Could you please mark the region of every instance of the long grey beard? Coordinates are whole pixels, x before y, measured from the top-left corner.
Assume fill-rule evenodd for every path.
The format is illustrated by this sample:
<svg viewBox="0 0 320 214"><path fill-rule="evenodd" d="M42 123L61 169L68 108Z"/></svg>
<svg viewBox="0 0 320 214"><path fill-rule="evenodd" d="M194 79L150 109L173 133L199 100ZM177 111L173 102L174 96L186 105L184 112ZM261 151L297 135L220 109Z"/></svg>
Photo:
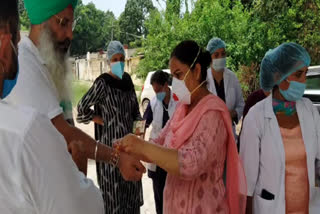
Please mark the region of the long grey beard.
<svg viewBox="0 0 320 214"><path fill-rule="evenodd" d="M38 50L39 48L40 55L44 61L49 72L52 80L55 85L58 94L58 98L60 101L65 100L70 100L71 96L71 86L70 88L72 76L70 70L71 72L71 66L69 62L69 53L62 53L55 49L52 34L48 26L45 25L43 30L40 36Z"/></svg>

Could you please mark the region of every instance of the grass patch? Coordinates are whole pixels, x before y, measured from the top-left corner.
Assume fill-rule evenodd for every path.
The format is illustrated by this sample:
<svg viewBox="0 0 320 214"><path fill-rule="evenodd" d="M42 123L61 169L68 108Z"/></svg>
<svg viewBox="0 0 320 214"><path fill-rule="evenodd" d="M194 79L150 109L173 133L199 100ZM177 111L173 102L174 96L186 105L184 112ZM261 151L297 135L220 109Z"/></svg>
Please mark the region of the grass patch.
<svg viewBox="0 0 320 214"><path fill-rule="evenodd" d="M92 85L92 83L91 82L83 81L73 81L72 84L73 97L72 102L73 107L76 107L81 99L88 91ZM137 91L137 98L139 102L140 100L142 88L142 86L134 85L136 93Z"/></svg>
<svg viewBox="0 0 320 214"><path fill-rule="evenodd" d="M72 84L73 96L72 103L74 107L76 107L80 100L87 92L90 88L92 84L91 82L81 81L73 81Z"/></svg>

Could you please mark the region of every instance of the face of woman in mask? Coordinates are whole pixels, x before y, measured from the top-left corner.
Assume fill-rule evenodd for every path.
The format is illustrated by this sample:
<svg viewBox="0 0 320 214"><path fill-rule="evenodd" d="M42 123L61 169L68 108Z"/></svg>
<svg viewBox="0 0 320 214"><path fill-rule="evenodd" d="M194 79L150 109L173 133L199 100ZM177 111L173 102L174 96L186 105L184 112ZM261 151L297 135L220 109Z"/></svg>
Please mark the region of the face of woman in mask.
<svg viewBox="0 0 320 214"><path fill-rule="evenodd" d="M222 72L226 66L226 52L225 48L222 48L218 49L211 55L212 61L211 67L217 72Z"/></svg>
<svg viewBox="0 0 320 214"><path fill-rule="evenodd" d="M184 100L183 102L186 104L191 104L192 101L191 96L194 91L198 88L201 83L201 68L200 64L196 64L192 70L189 65L187 65L181 62L175 57L172 57L169 64L171 72L173 76L173 88L174 98L180 101ZM175 98L175 94L177 97Z"/></svg>
<svg viewBox="0 0 320 214"><path fill-rule="evenodd" d="M125 60L125 56L122 54L117 54L113 55L110 61L110 63L111 73L117 77L118 79L122 79L124 72Z"/></svg>
<svg viewBox="0 0 320 214"><path fill-rule="evenodd" d="M279 89L282 96L288 101L296 101L302 98L303 95L306 87L306 78L308 70L308 66L306 66L293 73L284 80L279 84Z"/></svg>

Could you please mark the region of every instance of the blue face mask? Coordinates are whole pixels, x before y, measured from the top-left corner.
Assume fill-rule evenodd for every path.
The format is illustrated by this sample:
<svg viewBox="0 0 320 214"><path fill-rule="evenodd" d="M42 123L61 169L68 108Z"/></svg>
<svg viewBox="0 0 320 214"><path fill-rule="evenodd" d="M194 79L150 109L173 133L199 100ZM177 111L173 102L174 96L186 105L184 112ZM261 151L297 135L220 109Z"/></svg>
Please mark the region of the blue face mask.
<svg viewBox="0 0 320 214"><path fill-rule="evenodd" d="M18 78L19 70L19 66L17 66L17 70L16 77L12 80L7 80L9 79L4 80L3 85L3 87L1 99L5 99L11 92L12 90L15 86Z"/></svg>
<svg viewBox="0 0 320 214"><path fill-rule="evenodd" d="M157 99L162 102L165 98L166 94L166 92L160 92L156 94Z"/></svg>
<svg viewBox="0 0 320 214"><path fill-rule="evenodd" d="M290 81L289 84L290 84L288 89L284 91L280 89L280 92L284 98L288 101L296 101L300 100L303 96L306 88L306 85L307 84L294 81Z"/></svg>
<svg viewBox="0 0 320 214"><path fill-rule="evenodd" d="M117 63L112 63L111 66L111 72L119 78L122 79L124 72L124 62L115 62Z"/></svg>
<svg viewBox="0 0 320 214"><path fill-rule="evenodd" d="M1 99L5 99L11 92L12 90L15 86L18 78L19 70L19 64L17 60L17 72L15 78L11 80L7 79L3 80L3 87L2 92ZM15 54L17 55L16 49L15 48L11 40L10 42Z"/></svg>

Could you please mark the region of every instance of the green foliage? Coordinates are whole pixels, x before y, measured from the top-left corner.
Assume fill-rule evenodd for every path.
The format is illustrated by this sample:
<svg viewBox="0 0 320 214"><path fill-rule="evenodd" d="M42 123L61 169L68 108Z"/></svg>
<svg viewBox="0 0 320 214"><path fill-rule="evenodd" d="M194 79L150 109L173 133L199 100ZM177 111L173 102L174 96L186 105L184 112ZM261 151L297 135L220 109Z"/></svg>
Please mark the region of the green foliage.
<svg viewBox="0 0 320 214"><path fill-rule="evenodd" d="M83 81L73 81L72 84L72 89L73 95L72 104L73 106L77 106L77 105L83 96L87 93L90 88L92 84L92 83L87 82Z"/></svg>
<svg viewBox="0 0 320 214"><path fill-rule="evenodd" d="M277 46L284 42L296 42L307 48L311 56L313 65L320 64L320 0L196 0L166 0L166 11L156 11L151 0L128 0L124 11L117 20L111 11L104 12L95 8L93 4L83 5L81 0L75 12L75 19L77 23L74 33L74 39L71 51L73 55L84 55L88 51L97 51L105 49L110 40L118 40L133 47L140 47L139 53L143 53L145 57L138 66L138 76L145 77L149 71L167 68L171 52L176 45L183 40L192 39L196 41L204 48L212 37L220 37L227 43L228 67L236 72L241 81L245 93L249 92L255 88L259 69L259 65L264 55L268 50ZM24 7L23 0L19 0L19 8L21 27L24 31L31 27Z"/></svg>
<svg viewBox="0 0 320 214"><path fill-rule="evenodd" d="M259 80L258 76L257 71L259 68L258 64L256 63L254 63L250 66L241 66L239 67L239 71L237 72L238 76L238 78L241 83L243 94L244 99L246 100L247 98L251 93L259 88Z"/></svg>
<svg viewBox="0 0 320 214"><path fill-rule="evenodd" d="M213 37L219 37L227 43L228 63L228 67L237 73L243 86L245 93L249 93L253 90L257 88L257 79L260 63L265 54L268 50L277 46L284 42L296 42L306 47L312 58L312 64L320 64L320 5L319 0L280 0L276 1L264 0L197 0L194 5L192 12L181 13L182 4L180 0L167 0L167 10L163 12L153 12L147 20L146 25L149 34L143 43L143 47L145 51L145 57L140 63L138 68L139 76L146 77L147 73L150 71L168 67L168 62L171 52L176 45L183 40L188 39L192 39L198 42L202 47L206 47L208 41Z"/></svg>
<svg viewBox="0 0 320 214"><path fill-rule="evenodd" d="M31 24L24 6L24 0L19 0L18 2L19 14L20 18L20 22L21 30L26 31L28 31L30 28Z"/></svg>
<svg viewBox="0 0 320 214"><path fill-rule="evenodd" d="M119 20L119 25L121 32L120 36L120 40L125 44L129 44L132 42L135 42L131 44L136 47L137 46L141 46L141 38L146 35L147 35L147 31L145 26L144 23L150 12L155 9L153 5L152 0L127 0L126 6L125 7L125 11L120 15Z"/></svg>
<svg viewBox="0 0 320 214"><path fill-rule="evenodd" d="M320 0L280 0L276 1L260 0L256 0L253 11L254 17L265 25L265 30L268 34L267 40L274 44L280 44L283 42L291 41L299 43L307 49L311 55L313 64L320 64Z"/></svg>
<svg viewBox="0 0 320 214"><path fill-rule="evenodd" d="M74 39L72 44L71 53L73 55L83 55L89 52L95 52L100 50L105 49L106 45L113 39L119 39L119 32L118 23L113 13L109 11L105 12L97 9L93 3L89 3L88 5L83 5L80 1L79 5L75 11L75 17L74 19L78 22L74 30Z"/></svg>
<svg viewBox="0 0 320 214"><path fill-rule="evenodd" d="M239 48L246 49L246 46L240 42L244 40L245 34L242 32L246 31L250 14L246 12L240 2L232 2L228 0L199 0L195 3L195 7L191 14L185 13L183 17L178 16L174 14L168 19L168 13L162 13L156 12L152 13L146 24L149 34L143 44L144 49L145 47L145 58L140 64L138 70L140 76L145 77L149 71L155 70L161 68L167 68L170 54L174 47L183 40L188 39L192 39L198 42L202 47L206 47L208 41L215 36L224 39L228 44L228 51L230 55L228 62L231 68L236 68L240 64L246 64L247 58Z"/></svg>

